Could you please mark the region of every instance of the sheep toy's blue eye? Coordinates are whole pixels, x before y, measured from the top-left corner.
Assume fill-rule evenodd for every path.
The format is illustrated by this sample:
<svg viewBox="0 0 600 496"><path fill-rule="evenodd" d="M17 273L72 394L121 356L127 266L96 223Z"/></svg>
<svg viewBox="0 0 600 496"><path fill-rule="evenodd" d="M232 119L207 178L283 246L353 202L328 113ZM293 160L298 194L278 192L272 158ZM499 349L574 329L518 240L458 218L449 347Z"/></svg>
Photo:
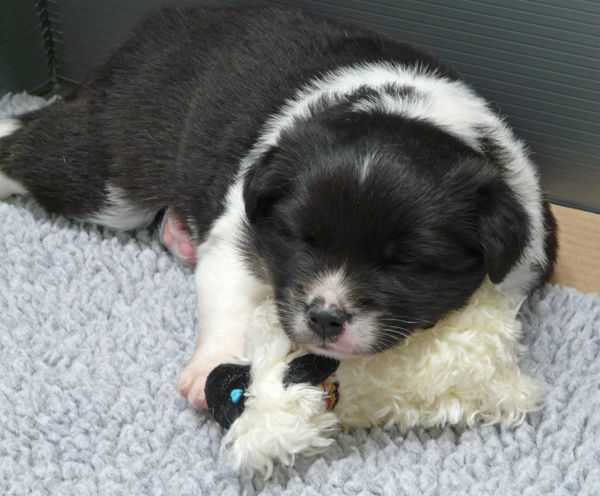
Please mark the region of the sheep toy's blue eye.
<svg viewBox="0 0 600 496"><path fill-rule="evenodd" d="M229 428L238 417L243 413L246 399L246 393L250 385L250 366L240 364L226 363L218 366L212 370L207 379L205 390L207 406L210 413L214 420L225 429Z"/></svg>
<svg viewBox="0 0 600 496"><path fill-rule="evenodd" d="M243 390L241 389L235 389L231 391L230 395L231 401L235 404L237 404L243 394Z"/></svg>

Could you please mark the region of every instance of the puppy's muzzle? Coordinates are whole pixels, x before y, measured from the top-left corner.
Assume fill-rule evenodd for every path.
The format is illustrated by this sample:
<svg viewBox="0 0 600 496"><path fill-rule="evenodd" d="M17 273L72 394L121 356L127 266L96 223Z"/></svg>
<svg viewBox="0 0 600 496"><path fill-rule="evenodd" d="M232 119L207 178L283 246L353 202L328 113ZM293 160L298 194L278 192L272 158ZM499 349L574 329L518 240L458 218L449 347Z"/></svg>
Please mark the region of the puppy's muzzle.
<svg viewBox="0 0 600 496"><path fill-rule="evenodd" d="M326 306L319 303L313 303L308 307L307 314L310 328L320 337L324 339L330 339L335 338L342 334L344 327L344 323L348 320L349 316L346 311L338 307L330 305Z"/></svg>

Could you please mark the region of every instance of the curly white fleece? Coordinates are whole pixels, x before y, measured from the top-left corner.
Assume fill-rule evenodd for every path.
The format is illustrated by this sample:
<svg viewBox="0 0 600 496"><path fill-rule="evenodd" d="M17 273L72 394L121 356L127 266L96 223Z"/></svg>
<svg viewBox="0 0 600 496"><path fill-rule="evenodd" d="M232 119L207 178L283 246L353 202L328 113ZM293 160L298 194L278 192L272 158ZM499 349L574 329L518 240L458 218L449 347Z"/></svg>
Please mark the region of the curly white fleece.
<svg viewBox="0 0 600 496"><path fill-rule="evenodd" d="M342 362L336 374L340 383L341 397L335 411L344 426L398 425L403 431L417 425L427 427L441 426L446 424L471 425L478 421L515 425L523 421L526 414L538 409L543 386L537 381L520 373L518 362L519 355L525 351L519 340L522 324L514 317L519 303L505 295L488 280L483 284L465 308L449 315L433 328L415 333L400 346L380 354L362 359Z"/></svg>

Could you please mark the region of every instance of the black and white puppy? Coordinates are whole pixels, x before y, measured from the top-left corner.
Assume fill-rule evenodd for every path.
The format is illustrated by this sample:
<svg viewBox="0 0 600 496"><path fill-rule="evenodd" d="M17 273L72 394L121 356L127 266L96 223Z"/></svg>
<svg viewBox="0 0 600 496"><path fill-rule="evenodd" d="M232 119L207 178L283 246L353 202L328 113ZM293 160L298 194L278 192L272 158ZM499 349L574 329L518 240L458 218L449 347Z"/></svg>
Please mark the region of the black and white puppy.
<svg viewBox="0 0 600 496"><path fill-rule="evenodd" d="M300 11L275 8L169 8L144 20L73 95L44 109L0 123L0 196L29 193L49 211L119 229L144 227L166 210L162 233L166 245L190 263L195 255L199 315L198 346L179 380L179 390L194 404L204 406L204 379L215 366L242 354L244 333L252 311L266 296L274 294L282 323L290 338L316 352L342 359L375 353L393 346L417 328L426 328L465 304L486 277L521 298L548 279L556 252L555 225L526 149L497 114L449 66L427 53L379 34Z"/></svg>

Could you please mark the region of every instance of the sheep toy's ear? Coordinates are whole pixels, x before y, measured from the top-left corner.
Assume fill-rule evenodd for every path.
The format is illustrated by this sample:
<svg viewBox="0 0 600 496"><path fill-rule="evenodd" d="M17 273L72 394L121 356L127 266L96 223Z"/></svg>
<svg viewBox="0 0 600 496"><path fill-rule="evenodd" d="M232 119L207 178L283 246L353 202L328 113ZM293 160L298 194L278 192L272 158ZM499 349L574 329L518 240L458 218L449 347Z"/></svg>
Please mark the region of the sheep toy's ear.
<svg viewBox="0 0 600 496"><path fill-rule="evenodd" d="M328 357L312 354L307 354L296 358L289 363L284 374L283 382L284 388L292 384L308 383L315 386L323 382L331 376L337 369L340 363L338 360Z"/></svg>
<svg viewBox="0 0 600 496"><path fill-rule="evenodd" d="M207 379L205 390L206 400L209 412L212 418L224 428L228 430L231 425L244 411L246 396L245 394L250 384L250 366L228 363L220 365L211 371Z"/></svg>

